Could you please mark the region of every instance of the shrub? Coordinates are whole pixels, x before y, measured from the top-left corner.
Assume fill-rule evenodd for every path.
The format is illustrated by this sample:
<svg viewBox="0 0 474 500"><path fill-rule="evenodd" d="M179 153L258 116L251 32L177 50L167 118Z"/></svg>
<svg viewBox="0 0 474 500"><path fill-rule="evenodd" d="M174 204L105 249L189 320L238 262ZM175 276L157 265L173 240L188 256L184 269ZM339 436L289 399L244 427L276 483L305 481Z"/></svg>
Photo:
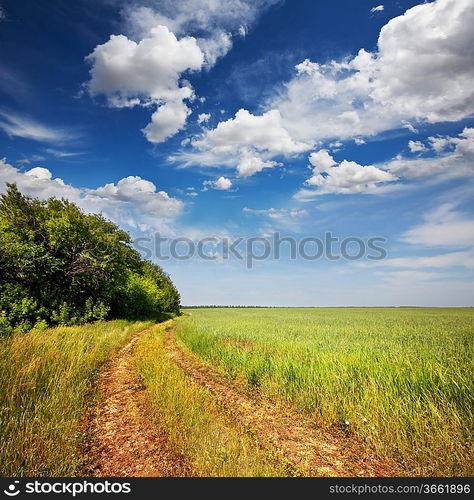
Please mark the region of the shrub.
<svg viewBox="0 0 474 500"><path fill-rule="evenodd" d="M14 184L8 184L7 193L0 195L0 312L0 331L2 335L17 331L24 331L38 324L59 325L68 325L112 318L156 315L164 312L179 313L179 294L170 279L160 267L142 259L131 246L131 238L127 233L101 215L83 213L75 204L63 199L52 198L42 201L21 194Z"/></svg>

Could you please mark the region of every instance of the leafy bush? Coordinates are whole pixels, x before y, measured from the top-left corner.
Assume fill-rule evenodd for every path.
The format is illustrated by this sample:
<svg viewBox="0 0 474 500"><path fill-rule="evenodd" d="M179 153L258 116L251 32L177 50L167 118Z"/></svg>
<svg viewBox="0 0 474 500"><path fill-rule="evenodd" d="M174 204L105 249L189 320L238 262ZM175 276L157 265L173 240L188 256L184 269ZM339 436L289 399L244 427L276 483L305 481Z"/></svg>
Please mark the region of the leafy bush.
<svg viewBox="0 0 474 500"><path fill-rule="evenodd" d="M14 184L9 184L7 193L0 195L0 335L28 330L39 325L69 325L94 321L108 318L150 316L165 312L179 313L179 294L170 279L160 267L142 259L131 246L130 235L99 214L85 215L73 202L51 198L45 202L21 194Z"/></svg>

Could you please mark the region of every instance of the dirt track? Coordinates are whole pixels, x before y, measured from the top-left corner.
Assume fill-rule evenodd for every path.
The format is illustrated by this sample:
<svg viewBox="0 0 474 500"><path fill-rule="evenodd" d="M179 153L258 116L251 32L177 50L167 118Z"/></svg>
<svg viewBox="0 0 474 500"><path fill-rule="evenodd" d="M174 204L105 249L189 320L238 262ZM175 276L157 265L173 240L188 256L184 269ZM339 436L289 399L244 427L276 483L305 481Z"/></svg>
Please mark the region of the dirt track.
<svg viewBox="0 0 474 500"><path fill-rule="evenodd" d="M240 384L234 383L192 354L186 352L176 343L176 327L165 332L166 350L171 359L197 383L208 388L233 417L239 420L252 434L259 443L273 454L286 462L288 466L296 472L302 471L311 476L385 476L396 475L394 465L390 463L382 463L369 454L363 446L350 437L340 437L317 428L311 420L288 408L277 404L258 395L248 395Z"/></svg>
<svg viewBox="0 0 474 500"><path fill-rule="evenodd" d="M225 412L234 420L238 420L264 449L287 468L290 474L317 476L385 476L396 475L396 469L392 463L382 463L369 454L364 447L349 436L345 437L319 429L310 419L288 408L277 404L257 394L249 394L241 385L230 381L214 369L180 347L176 341L176 327L165 331L165 347L168 357L196 383L207 388L219 402ZM183 458L173 451L167 441L166 433L153 423L146 397L146 392L137 375L133 358L133 354L137 339L147 331L135 335L127 345L121 349L100 374L98 385L100 396L99 402L86 419L85 428L89 436L89 444L84 453L84 474L95 476L137 477L142 476L189 476L193 475ZM157 327L162 329L167 322Z"/></svg>
<svg viewBox="0 0 474 500"><path fill-rule="evenodd" d="M183 459L172 451L168 445L165 433L152 423L146 399L145 389L138 378L133 360L133 353L137 340L145 331L134 336L128 344L119 351L100 374L98 384L100 399L98 404L90 413L85 424L86 431L89 435L89 444L84 453L84 474L93 476L144 477L186 476L191 475Z"/></svg>

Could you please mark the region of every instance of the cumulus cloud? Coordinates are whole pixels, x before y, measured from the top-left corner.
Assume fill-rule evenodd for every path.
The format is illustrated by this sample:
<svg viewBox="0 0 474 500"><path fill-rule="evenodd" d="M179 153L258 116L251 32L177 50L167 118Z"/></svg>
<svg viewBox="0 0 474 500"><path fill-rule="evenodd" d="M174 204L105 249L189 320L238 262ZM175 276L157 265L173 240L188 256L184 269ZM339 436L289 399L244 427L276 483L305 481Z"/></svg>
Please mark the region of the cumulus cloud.
<svg viewBox="0 0 474 500"><path fill-rule="evenodd" d="M286 84L285 89L268 103L268 108L280 110L282 122L294 140L305 141L373 135L385 130L405 126L413 127L410 121L430 122L455 121L471 116L474 112L474 88L471 83L474 78L474 29L474 3L470 0L438 0L413 7L400 16L389 21L381 30L378 41L378 50L372 53L361 49L355 58L321 64L306 60L296 66L296 76Z"/></svg>
<svg viewBox="0 0 474 500"><path fill-rule="evenodd" d="M140 105L157 107L150 124L142 130L150 142L159 143L178 132L184 125L190 111L184 101L193 97L194 93L189 84L181 83L181 75L187 71L196 71L201 69L204 61L204 56L195 39L187 36L179 39L165 26L156 26L150 30L149 35L137 43L123 35L112 35L106 43L97 46L86 59L91 64L90 79L87 85L88 91L92 96L104 94L110 106L120 107Z"/></svg>
<svg viewBox="0 0 474 500"><path fill-rule="evenodd" d="M327 150L323 149L316 152L312 152L309 156L309 161L313 168L313 173L320 173L328 171L329 169L337 164L333 157L329 154Z"/></svg>
<svg viewBox="0 0 474 500"><path fill-rule="evenodd" d="M278 110L271 110L261 115L254 115L245 109L241 109L235 113L235 117L219 123L215 129L207 131L201 139L194 142L194 146L198 148L219 150L224 152L230 148L242 146L250 146L261 151L267 151L275 155L298 153L311 149L311 144L294 141L282 123L281 115Z"/></svg>
<svg viewBox="0 0 474 500"><path fill-rule="evenodd" d="M259 155L252 151L244 149L241 153L240 159L237 165L237 171L238 177L248 177L256 173L261 171L266 168L272 168L280 164L274 161L266 161L262 159Z"/></svg>
<svg viewBox="0 0 474 500"><path fill-rule="evenodd" d="M95 189L79 188L65 183L62 179L53 177L51 171L42 167L35 167L23 173L15 167L9 164L4 159L0 161L0 191L4 191L6 182L16 183L19 189L23 192L42 199L46 199L50 197L63 197L75 203L88 213L102 212L107 217L120 224L125 224L132 228L141 228L145 226L158 229L168 222L178 217L182 212L183 204L180 200L170 197L165 191L158 191L153 183L137 176L130 176L119 180L116 184L110 183Z"/></svg>
<svg viewBox="0 0 474 500"><path fill-rule="evenodd" d="M212 181L204 181L203 186L204 186L203 190L205 191L209 189L209 188L217 190L229 190L232 186L233 185L231 180L222 176L217 179L218 180Z"/></svg>
<svg viewBox="0 0 474 500"><path fill-rule="evenodd" d="M425 145L422 142L418 141L409 140L408 145L409 148L411 152L417 152L426 151L427 149Z"/></svg>
<svg viewBox="0 0 474 500"><path fill-rule="evenodd" d="M169 101L162 105L152 114L150 123L142 130L149 142L156 143L164 142L168 138L174 135L185 126L187 117L191 112L183 101Z"/></svg>
<svg viewBox="0 0 474 500"><path fill-rule="evenodd" d="M325 150L321 150L311 154L309 160L312 166L313 175L304 183L308 186L318 189L311 194L319 195L332 193L347 194L373 192L377 187L381 183L396 181L397 177L389 172L380 169L372 165L364 166L352 161L343 160L339 165L330 154ZM296 194L296 198L303 199L312 192L307 190L303 190Z"/></svg>
<svg viewBox="0 0 474 500"><path fill-rule="evenodd" d="M227 166L236 168L238 177L247 177L267 168L276 167L279 163L268 158L280 155L294 155L311 149L312 144L293 140L282 123L280 113L275 109L261 115L255 115L244 109L240 109L234 117L219 123L216 128L208 130L193 139L191 143L193 150L189 152L181 152L169 158L173 161L178 162L183 166L195 165L206 166Z"/></svg>
<svg viewBox="0 0 474 500"><path fill-rule="evenodd" d="M186 102L194 99L194 92L190 84L182 79L185 74L214 65L217 59L227 53L232 45L232 35L237 33L242 24L251 25L262 12L278 0L227 0L220 2L213 0L185 0L178 2L167 0L144 0L141 6L124 2L122 8L128 34L112 35L108 41L96 47L85 59L91 64L90 79L86 86L91 96L104 95L109 105L115 107L148 106L155 110L150 124L143 129L144 136L152 143L161 143L182 129L190 112Z"/></svg>
<svg viewBox="0 0 474 500"><path fill-rule="evenodd" d="M211 117L211 115L207 113L202 113L198 115L197 122L200 124L209 121Z"/></svg>
<svg viewBox="0 0 474 500"><path fill-rule="evenodd" d="M188 98L192 95L190 88L185 86L179 87L180 74L188 70L199 70L203 63L203 55L194 37L184 37L179 40L166 26L157 26L151 30L149 36L137 43L123 35L112 35L106 43L97 46L90 55L86 58L92 65L90 72L91 78L87 85L89 91L92 95L105 94L111 105L132 105L140 102L152 100L156 101Z"/></svg>
<svg viewBox="0 0 474 500"><path fill-rule="evenodd" d="M398 156L394 159L377 166L397 176L409 179L427 179L433 181L440 181L455 178L471 177L474 173L474 128L466 128L457 136L430 137L426 143L419 141L415 142L415 148L410 147L412 152L419 152L423 155L415 158L406 158L402 156Z"/></svg>

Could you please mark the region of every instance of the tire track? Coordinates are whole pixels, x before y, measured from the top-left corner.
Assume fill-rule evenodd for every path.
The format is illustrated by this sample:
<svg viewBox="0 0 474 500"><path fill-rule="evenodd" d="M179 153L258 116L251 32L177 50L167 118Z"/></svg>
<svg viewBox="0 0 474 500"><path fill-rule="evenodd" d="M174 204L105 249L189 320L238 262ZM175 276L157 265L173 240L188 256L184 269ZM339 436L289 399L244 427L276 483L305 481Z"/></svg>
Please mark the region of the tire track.
<svg viewBox="0 0 474 500"><path fill-rule="evenodd" d="M367 448L350 436L346 438L319 428L307 417L261 396L250 396L236 383L231 381L211 366L203 362L196 356L182 349L176 341L176 327L165 330L165 348L168 355L177 365L195 381L208 389L231 416L239 421L252 434L262 447L278 459L289 465L295 473L312 476L333 476L337 477L350 476L391 476L398 475L394 463L382 462L368 452Z"/></svg>
<svg viewBox="0 0 474 500"><path fill-rule="evenodd" d="M135 335L112 359L99 375L98 386L100 397L99 402L88 414L84 425L86 433L89 437L87 445L83 452L84 465L83 472L87 476L112 477L147 477L188 476L192 475L183 458L172 450L167 441L166 433L156 425L151 417L144 386L140 381L136 371L133 355L136 343L141 336L151 329L147 329ZM169 320L151 328L163 328L173 322Z"/></svg>

